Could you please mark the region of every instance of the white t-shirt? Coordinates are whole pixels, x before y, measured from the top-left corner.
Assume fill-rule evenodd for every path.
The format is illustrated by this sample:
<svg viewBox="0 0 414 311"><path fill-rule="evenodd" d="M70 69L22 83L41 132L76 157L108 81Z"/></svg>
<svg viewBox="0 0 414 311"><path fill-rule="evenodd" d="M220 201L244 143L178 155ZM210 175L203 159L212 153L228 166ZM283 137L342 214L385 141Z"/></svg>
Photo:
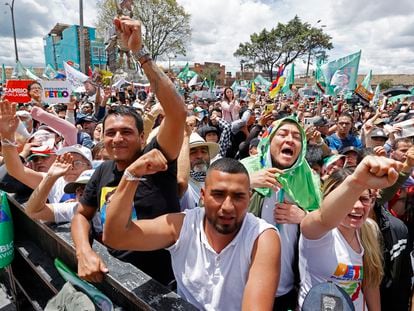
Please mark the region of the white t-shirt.
<svg viewBox="0 0 414 311"><path fill-rule="evenodd" d="M359 253L355 252L345 239L339 230L336 227L318 240L312 240L306 239L302 234L299 240L299 267L301 279L301 284L299 294L299 307L301 307L304 299L309 291L313 286L323 282L330 281L339 286L347 292L353 301L356 310L363 310L363 306L364 302L362 290L363 270L363 258L364 250L359 239L359 234L357 237L362 251Z"/></svg>
<svg viewBox="0 0 414 311"><path fill-rule="evenodd" d="M166 248L171 252L172 265L177 284L178 294L201 310L241 310L241 304L251 262L252 249L257 238L263 231L275 228L264 221L249 213L246 215L240 230L235 237L219 254L210 245L205 234L203 225L204 219L204 207L190 210L186 210L183 224L179 238L173 246Z"/></svg>
<svg viewBox="0 0 414 311"><path fill-rule="evenodd" d="M62 203L55 203L51 204L53 208L55 223L70 222L72 219L76 211L78 204L78 202L66 202Z"/></svg>
<svg viewBox="0 0 414 311"><path fill-rule="evenodd" d="M187 209L193 209L197 207L200 207L200 197L201 189L204 185L204 182L199 182L193 181L190 177L187 189L180 201L180 205L181 211L183 211Z"/></svg>
<svg viewBox="0 0 414 311"><path fill-rule="evenodd" d="M298 232L298 224L277 224L274 219L273 212L274 212L275 204L279 202L278 197L279 191L272 193L270 198L265 198L263 203L261 217L263 219L270 224L273 225L279 229L281 244L281 269L279 285L277 290L276 297L281 296L286 294L293 289L294 283L294 277L293 264L297 242ZM285 201L290 201L287 196L285 193Z"/></svg>
<svg viewBox="0 0 414 311"><path fill-rule="evenodd" d="M48 199L50 203L59 203L63 195L65 194L64 189L65 185L69 182L65 181L63 177L59 177L61 178L58 178L54 185L52 187L48 196Z"/></svg>

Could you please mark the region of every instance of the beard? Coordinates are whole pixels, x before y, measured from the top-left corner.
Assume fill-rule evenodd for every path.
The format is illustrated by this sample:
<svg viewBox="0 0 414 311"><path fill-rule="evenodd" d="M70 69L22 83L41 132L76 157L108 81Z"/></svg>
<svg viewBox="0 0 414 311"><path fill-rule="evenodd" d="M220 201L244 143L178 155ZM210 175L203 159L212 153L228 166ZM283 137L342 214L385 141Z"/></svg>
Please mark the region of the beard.
<svg viewBox="0 0 414 311"><path fill-rule="evenodd" d="M221 234L228 235L228 234L232 234L239 231L240 227L241 227L242 223L240 223L236 222L236 219L233 223L229 224L222 224L218 223L218 218L216 218L208 217L206 214L206 218L210 225L214 227L215 230Z"/></svg>
<svg viewBox="0 0 414 311"><path fill-rule="evenodd" d="M190 166L192 166L191 171L198 173L206 173L209 167L209 163L203 160L199 160L195 162Z"/></svg>

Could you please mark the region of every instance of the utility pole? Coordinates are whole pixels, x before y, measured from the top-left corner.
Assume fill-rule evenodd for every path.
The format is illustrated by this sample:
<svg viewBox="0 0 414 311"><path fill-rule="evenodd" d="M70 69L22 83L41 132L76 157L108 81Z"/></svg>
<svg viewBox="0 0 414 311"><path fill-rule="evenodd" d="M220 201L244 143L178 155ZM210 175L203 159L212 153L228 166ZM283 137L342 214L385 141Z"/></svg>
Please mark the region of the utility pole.
<svg viewBox="0 0 414 311"><path fill-rule="evenodd" d="M312 49L310 46L309 49L308 58L307 63L306 76L308 79L309 75L309 68L311 55L312 51ZM315 26L321 22L321 19L319 19L311 28L310 30L315 27ZM310 37L309 39L311 39Z"/></svg>
<svg viewBox="0 0 414 311"><path fill-rule="evenodd" d="M83 73L86 73L85 53L84 39L84 35L83 16L83 0L79 0L79 14L80 19L79 36L79 42L80 62L80 68Z"/></svg>
<svg viewBox="0 0 414 311"><path fill-rule="evenodd" d="M15 54L16 64L19 60L17 47L16 34L15 28L14 13L14 0L12 0L11 6L9 3L5 3L6 6L9 6L10 10L11 10L12 24L13 35L14 41Z"/></svg>

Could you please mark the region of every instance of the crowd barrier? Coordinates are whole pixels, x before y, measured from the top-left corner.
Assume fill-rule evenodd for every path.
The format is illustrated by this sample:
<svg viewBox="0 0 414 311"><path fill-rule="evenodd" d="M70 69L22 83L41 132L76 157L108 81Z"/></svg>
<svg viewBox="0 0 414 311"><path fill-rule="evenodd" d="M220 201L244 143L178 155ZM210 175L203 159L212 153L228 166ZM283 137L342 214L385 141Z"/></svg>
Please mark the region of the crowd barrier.
<svg viewBox="0 0 414 311"><path fill-rule="evenodd" d="M3 270L0 276L0 280L4 283L13 297L17 310L43 310L49 300L61 289L65 282L56 269L53 263L55 258L59 258L75 272L77 268L75 251L71 237L69 224L49 226L38 221L33 220L24 213L24 208L10 196L8 198L13 218L15 238L15 257L10 268ZM110 272L105 277L102 283L94 285L110 298L117 310L197 310L194 306L183 300L174 292L168 289L129 263L125 263L115 258L108 253L106 247L96 241L93 241L93 248L104 260Z"/></svg>

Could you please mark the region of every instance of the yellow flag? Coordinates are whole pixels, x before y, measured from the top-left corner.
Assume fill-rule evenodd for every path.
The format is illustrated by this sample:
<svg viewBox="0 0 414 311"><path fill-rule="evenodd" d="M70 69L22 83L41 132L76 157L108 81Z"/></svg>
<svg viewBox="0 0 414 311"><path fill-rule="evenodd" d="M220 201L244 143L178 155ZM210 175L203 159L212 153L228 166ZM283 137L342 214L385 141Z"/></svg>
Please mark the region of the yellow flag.
<svg viewBox="0 0 414 311"><path fill-rule="evenodd" d="M269 97L272 99L276 97L276 96L279 92L283 86L285 81L285 77L283 75L281 78L280 76L278 83L269 93Z"/></svg>

